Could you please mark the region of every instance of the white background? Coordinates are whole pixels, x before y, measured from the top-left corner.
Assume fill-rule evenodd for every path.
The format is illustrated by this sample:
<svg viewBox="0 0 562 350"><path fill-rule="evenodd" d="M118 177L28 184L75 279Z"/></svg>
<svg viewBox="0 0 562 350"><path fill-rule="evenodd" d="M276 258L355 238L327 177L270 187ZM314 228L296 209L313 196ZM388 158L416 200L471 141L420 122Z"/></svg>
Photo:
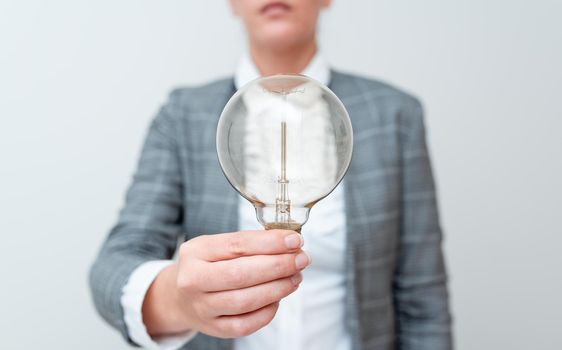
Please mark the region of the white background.
<svg viewBox="0 0 562 350"><path fill-rule="evenodd" d="M108 1L64 0L1 0L0 9L0 349L127 349L122 339L95 314L87 286L87 271L104 237L116 219L149 121L172 87L200 83L231 73L244 46L243 30L231 16L226 1L134 0ZM373 1L337 0L321 21L321 46L329 61L337 68L387 80L416 94L425 102L428 134L437 179L449 268L457 347L461 349L562 349L562 273L560 212L562 197L562 1L480 0Z"/></svg>

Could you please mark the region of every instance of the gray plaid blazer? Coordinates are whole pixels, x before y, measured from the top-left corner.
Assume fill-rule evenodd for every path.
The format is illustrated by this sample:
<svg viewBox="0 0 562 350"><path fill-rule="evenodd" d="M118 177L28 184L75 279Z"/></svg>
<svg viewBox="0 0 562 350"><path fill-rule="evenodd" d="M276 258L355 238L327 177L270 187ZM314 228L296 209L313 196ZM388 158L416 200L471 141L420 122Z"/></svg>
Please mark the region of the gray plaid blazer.
<svg viewBox="0 0 562 350"><path fill-rule="evenodd" d="M354 156L344 182L347 222L346 281L346 326L352 337L354 350L396 349L437 350L452 348L451 329L445 268L441 247L442 236L438 218L435 189L425 138L422 107L415 98L381 82L333 71L330 87L340 98L348 110L354 129ZM224 79L201 87L176 89L152 122L140 158L137 170L127 194L125 205L116 224L105 241L90 273L90 284L94 302L101 316L129 340L120 302L122 290L133 270L148 260L173 258L179 239L189 239L198 235L237 231L237 195L222 174L216 155L215 140L216 125L222 109L235 90L233 79ZM183 349L202 350L226 350L232 348L233 340L214 338L200 333Z"/></svg>

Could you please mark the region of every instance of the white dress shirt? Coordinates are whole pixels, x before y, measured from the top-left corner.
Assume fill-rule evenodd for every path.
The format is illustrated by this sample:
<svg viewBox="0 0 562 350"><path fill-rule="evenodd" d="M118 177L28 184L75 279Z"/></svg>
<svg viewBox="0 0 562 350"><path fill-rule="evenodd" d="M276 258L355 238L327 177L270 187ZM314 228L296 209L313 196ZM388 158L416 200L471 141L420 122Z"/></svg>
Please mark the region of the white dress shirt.
<svg viewBox="0 0 562 350"><path fill-rule="evenodd" d="M328 196L313 207L308 220L302 230L305 241L305 249L311 258L311 264L303 272L303 281L296 291L281 301L276 315L270 323L251 335L234 340L234 350L279 350L284 349L301 350L350 350L351 341L344 322L345 276L345 263L344 259L346 230L343 182ZM146 262L135 270L123 290L121 301L124 310L125 320L131 339L143 347L150 349L171 350L179 348L194 337L198 333L193 331L177 336L153 339L148 334L142 319L142 306L145 294L158 273L173 261L167 260ZM330 68L318 52L302 73L326 85L330 82ZM237 89L261 75L248 55L244 55L239 63L234 79ZM239 230L263 229L256 220L255 210L251 204L240 196L238 216Z"/></svg>

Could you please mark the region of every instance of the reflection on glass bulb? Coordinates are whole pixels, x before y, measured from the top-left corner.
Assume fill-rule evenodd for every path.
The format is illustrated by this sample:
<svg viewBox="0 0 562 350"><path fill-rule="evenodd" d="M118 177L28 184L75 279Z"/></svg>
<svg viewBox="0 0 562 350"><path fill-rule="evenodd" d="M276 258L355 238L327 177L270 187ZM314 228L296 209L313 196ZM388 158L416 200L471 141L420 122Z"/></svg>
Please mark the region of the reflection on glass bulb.
<svg viewBox="0 0 562 350"><path fill-rule="evenodd" d="M323 85L303 75L275 75L254 80L237 91L225 106L218 123L216 140L218 157L225 176L237 191L254 205L258 221L267 229L280 228L299 231L308 218L309 212L313 205L330 193L342 179L350 163L353 145L353 135L351 123L345 107L333 92Z"/></svg>

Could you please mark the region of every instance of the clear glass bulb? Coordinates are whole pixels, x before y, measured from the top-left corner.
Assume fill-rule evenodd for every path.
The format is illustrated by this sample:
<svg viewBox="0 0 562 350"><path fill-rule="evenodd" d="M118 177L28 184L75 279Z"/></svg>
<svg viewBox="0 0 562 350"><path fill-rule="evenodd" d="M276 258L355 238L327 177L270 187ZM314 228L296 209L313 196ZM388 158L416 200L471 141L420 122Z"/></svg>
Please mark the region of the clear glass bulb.
<svg viewBox="0 0 562 350"><path fill-rule="evenodd" d="M352 125L344 105L332 91L315 80L302 75L275 75L254 80L237 91L227 103L218 122L216 141L218 157L223 171L229 182L240 194L254 205L258 221L267 229L279 228L299 231L308 219L310 209L333 190L343 178L351 161L353 142Z"/></svg>

